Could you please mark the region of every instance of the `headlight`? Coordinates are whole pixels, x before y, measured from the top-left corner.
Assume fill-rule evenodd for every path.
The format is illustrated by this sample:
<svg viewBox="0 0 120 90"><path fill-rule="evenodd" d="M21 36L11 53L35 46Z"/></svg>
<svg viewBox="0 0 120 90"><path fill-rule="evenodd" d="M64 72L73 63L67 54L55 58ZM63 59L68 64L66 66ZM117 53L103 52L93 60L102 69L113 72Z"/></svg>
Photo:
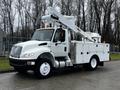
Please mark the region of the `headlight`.
<svg viewBox="0 0 120 90"><path fill-rule="evenodd" d="M27 53L23 55L23 58L26 58L34 56L34 53Z"/></svg>
<svg viewBox="0 0 120 90"><path fill-rule="evenodd" d="M22 50L22 47L20 46L13 46L11 50L10 56L14 57L19 58Z"/></svg>

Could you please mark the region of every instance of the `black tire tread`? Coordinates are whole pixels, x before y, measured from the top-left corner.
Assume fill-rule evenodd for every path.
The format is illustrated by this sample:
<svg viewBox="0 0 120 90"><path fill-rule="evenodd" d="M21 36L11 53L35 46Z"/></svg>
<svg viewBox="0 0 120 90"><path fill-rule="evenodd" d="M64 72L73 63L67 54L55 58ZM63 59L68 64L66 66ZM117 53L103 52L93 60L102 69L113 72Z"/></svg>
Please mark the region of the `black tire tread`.
<svg viewBox="0 0 120 90"><path fill-rule="evenodd" d="M36 75L39 79L40 78L44 79L50 77L52 74L52 64L49 60L45 59L41 59L38 63L37 61L37 64L34 70L35 77ZM41 75L39 71L40 65L44 62L46 62L50 64L51 68L51 69L50 73L46 76Z"/></svg>

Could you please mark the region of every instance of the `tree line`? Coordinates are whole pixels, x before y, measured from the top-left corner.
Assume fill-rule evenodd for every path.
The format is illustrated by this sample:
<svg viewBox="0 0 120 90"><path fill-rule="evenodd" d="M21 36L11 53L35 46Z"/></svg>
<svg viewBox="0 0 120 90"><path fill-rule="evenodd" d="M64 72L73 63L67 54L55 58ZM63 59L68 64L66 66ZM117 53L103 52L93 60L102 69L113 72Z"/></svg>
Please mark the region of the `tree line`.
<svg viewBox="0 0 120 90"><path fill-rule="evenodd" d="M46 12L47 7L52 6L58 7L63 15L72 15L77 17L76 25L85 31L96 32L98 32L102 37L102 42L105 42L116 45L120 47L120 7L120 1L118 0L0 0L0 30L2 30L5 32L6 32L7 37L21 37L28 38L28 40L31 36L31 33L42 26L41 17L41 16L45 15L47 11ZM119 47L119 52L120 50L120 48Z"/></svg>

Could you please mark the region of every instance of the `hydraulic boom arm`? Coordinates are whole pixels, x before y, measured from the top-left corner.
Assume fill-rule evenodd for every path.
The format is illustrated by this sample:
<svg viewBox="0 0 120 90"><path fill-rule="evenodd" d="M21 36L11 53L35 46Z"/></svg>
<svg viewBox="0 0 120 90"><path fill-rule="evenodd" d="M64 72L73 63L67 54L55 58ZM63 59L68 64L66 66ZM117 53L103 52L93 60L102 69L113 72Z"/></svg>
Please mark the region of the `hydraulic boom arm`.
<svg viewBox="0 0 120 90"><path fill-rule="evenodd" d="M88 40L93 42L94 40L85 32L75 25L75 19L71 21L63 16L62 14L57 11L52 7L50 7L49 6L48 11L50 15L49 14L50 18L57 20L57 22L59 22L66 26L77 33L79 33L84 37L82 38L88 39ZM47 16L48 16L48 15L47 14ZM43 18L44 18L44 17L43 16Z"/></svg>

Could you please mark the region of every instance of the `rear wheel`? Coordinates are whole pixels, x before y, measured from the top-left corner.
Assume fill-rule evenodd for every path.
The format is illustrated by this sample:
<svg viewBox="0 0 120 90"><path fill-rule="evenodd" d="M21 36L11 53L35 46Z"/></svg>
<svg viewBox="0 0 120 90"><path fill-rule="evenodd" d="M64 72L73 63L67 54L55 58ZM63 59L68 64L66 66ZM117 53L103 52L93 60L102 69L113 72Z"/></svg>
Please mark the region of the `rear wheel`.
<svg viewBox="0 0 120 90"><path fill-rule="evenodd" d="M98 65L98 60L96 58L92 57L89 63L84 65L85 69L90 70L92 71L96 69Z"/></svg>
<svg viewBox="0 0 120 90"><path fill-rule="evenodd" d="M50 61L46 60L40 60L40 61L36 66L35 70L34 71L35 75L40 78L47 78L51 76L52 72L52 65Z"/></svg>
<svg viewBox="0 0 120 90"><path fill-rule="evenodd" d="M97 68L98 64L98 62L96 58L91 58L89 65L90 70L95 70Z"/></svg>

